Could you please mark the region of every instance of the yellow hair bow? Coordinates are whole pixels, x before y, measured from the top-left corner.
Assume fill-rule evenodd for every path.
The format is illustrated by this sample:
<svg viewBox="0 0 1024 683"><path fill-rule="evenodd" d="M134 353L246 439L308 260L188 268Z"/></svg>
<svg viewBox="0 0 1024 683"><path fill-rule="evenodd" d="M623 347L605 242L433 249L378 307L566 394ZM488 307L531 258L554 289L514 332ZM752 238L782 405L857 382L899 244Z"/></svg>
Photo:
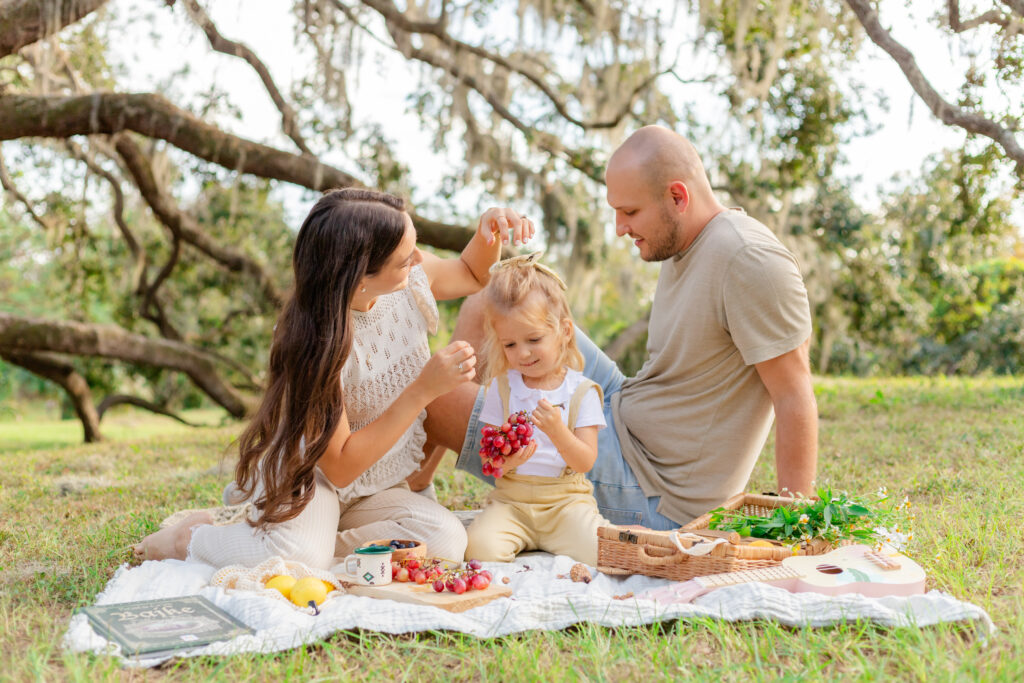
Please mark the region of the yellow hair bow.
<svg viewBox="0 0 1024 683"><path fill-rule="evenodd" d="M551 268L540 262L540 258L544 255L544 251L536 251L528 254L514 256L497 262L489 268L489 272L493 274L501 270L505 270L515 268L525 268L532 267L554 278L562 290L567 290L567 286L560 276Z"/></svg>

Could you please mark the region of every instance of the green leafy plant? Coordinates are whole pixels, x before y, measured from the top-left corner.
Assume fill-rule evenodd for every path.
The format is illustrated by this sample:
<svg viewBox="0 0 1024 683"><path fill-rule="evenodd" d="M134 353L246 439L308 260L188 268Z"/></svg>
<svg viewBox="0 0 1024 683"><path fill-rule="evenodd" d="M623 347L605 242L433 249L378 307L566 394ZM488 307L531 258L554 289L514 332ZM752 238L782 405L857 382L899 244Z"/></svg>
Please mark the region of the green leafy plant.
<svg viewBox="0 0 1024 683"><path fill-rule="evenodd" d="M806 542L819 538L834 545L845 540L871 544L894 540L896 534L908 542L913 536L911 526L913 519L908 498L896 504L883 487L872 497L852 497L845 491L836 492L830 487L818 488L816 500L798 500L794 506L776 508L769 517L745 514L740 510L717 509L712 512L708 528L738 532L741 536L785 541Z"/></svg>

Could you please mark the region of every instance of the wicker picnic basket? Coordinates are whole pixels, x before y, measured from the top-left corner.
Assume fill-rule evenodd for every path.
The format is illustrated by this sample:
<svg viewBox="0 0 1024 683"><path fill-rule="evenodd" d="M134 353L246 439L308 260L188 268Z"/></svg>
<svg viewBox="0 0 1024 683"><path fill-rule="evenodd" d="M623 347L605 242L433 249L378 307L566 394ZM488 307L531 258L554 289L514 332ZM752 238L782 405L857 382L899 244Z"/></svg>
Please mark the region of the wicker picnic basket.
<svg viewBox="0 0 1024 683"><path fill-rule="evenodd" d="M648 529L611 526L598 528L598 570L607 574L640 574L680 581L711 574L777 567L784 558L794 555L817 555L831 550L832 546L822 541L816 541L793 548L782 543L766 547L748 545L755 539L741 538L736 533L709 530L710 512L677 530L669 531L656 531ZM733 510L741 510L746 514L769 515L775 508L796 504L795 498L742 493L728 500L721 507ZM680 548L691 548L694 542L685 540L686 532L710 538L725 538L728 542L715 545L707 555L689 555Z"/></svg>

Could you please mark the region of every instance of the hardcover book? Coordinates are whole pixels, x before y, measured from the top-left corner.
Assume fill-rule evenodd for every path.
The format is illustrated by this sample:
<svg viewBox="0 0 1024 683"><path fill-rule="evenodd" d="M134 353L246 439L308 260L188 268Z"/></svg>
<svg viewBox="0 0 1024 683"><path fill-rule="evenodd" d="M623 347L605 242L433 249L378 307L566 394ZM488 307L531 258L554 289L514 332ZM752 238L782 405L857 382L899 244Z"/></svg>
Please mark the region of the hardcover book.
<svg viewBox="0 0 1024 683"><path fill-rule="evenodd" d="M228 640L240 635L253 633L253 630L202 596L182 597L84 607L78 610L87 615L95 631L101 636L120 645L124 656L137 657L144 655L156 656L206 645L213 642Z"/></svg>

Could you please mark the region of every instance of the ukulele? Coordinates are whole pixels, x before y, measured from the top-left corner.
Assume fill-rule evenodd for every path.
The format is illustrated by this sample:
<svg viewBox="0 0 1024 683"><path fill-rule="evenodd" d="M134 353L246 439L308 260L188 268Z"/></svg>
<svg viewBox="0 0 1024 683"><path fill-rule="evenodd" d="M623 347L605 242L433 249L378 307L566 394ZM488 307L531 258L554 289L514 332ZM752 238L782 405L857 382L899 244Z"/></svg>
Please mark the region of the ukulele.
<svg viewBox="0 0 1024 683"><path fill-rule="evenodd" d="M924 593L926 575L921 567L904 555L897 553L875 552L865 545L849 545L822 555L810 556L795 556L783 559L780 566L703 576L645 592L638 596L666 603L688 603L700 596L717 588L749 582L768 583L793 592L814 592L830 595L845 593L860 593L868 597L901 596Z"/></svg>

